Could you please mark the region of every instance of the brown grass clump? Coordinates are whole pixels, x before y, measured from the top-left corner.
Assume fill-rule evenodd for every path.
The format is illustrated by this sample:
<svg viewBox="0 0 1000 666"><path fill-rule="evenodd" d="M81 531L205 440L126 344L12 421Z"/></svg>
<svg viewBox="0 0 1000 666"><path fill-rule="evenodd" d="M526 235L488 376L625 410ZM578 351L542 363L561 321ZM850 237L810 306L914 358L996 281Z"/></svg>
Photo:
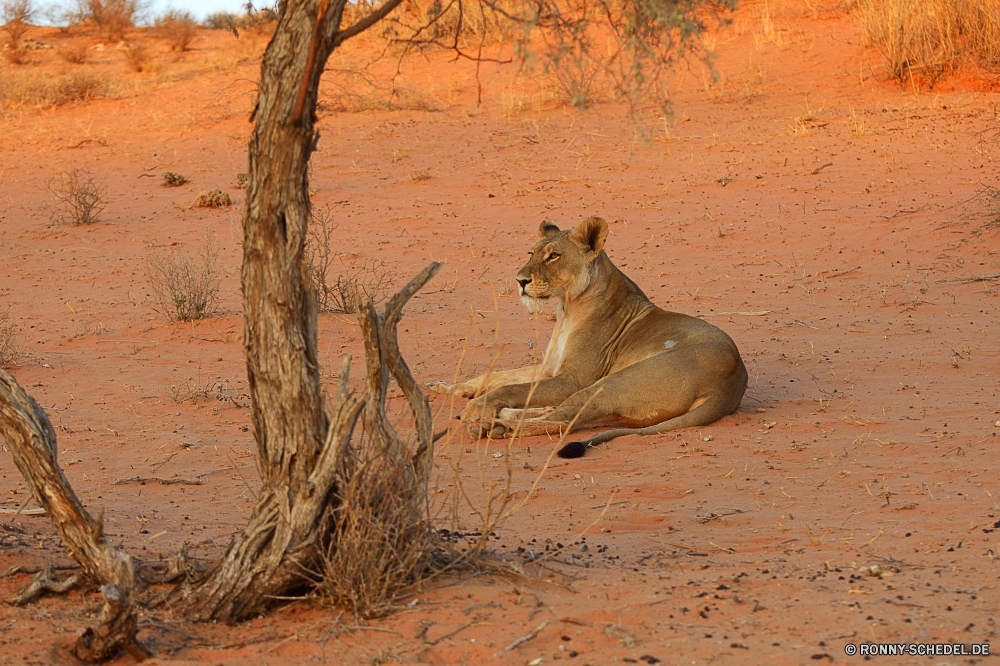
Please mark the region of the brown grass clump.
<svg viewBox="0 0 1000 666"><path fill-rule="evenodd" d="M10 318L8 310L4 310L0 315L0 368L6 368L16 364L21 355L17 340L18 331L18 327Z"/></svg>
<svg viewBox="0 0 1000 666"><path fill-rule="evenodd" d="M195 201L196 207L209 208L214 208L227 207L232 205L232 201L230 195L218 188L212 190L203 192L198 195Z"/></svg>
<svg viewBox="0 0 1000 666"><path fill-rule="evenodd" d="M151 253L147 259L147 280L160 307L159 311L171 321L188 321L209 316L217 310L221 276L218 266L218 252L209 237L199 257L193 258L179 250L171 253Z"/></svg>
<svg viewBox="0 0 1000 666"><path fill-rule="evenodd" d="M67 62L75 64L82 64L86 61L88 54L88 49L85 43L80 43L72 45L66 45L59 48L57 52L60 57Z"/></svg>
<svg viewBox="0 0 1000 666"><path fill-rule="evenodd" d="M175 10L171 10L156 18L154 25L157 34L167 40L172 51L182 52L187 51L197 32L197 23L189 12Z"/></svg>
<svg viewBox="0 0 1000 666"><path fill-rule="evenodd" d="M337 525L332 531L338 538L327 547L321 566L319 589L321 596L334 605L346 609L361 618L377 617L393 610L396 598L403 589L416 582L432 568L439 550L427 513L426 487L413 481L411 452L378 447L371 438L362 437L360 445L345 447L341 465L339 490L340 504L329 516Z"/></svg>
<svg viewBox="0 0 1000 666"><path fill-rule="evenodd" d="M924 83L932 85L943 77L970 66L995 71L1000 65L1000 5L993 0L859 0L858 14L866 45L877 49L885 63L889 76L902 83L910 83L916 87Z"/></svg>
<svg viewBox="0 0 1000 666"><path fill-rule="evenodd" d="M54 221L75 226L91 224L97 222L106 205L104 183L95 176L87 167L73 169L63 174L61 180L50 182L49 189L58 204L53 216Z"/></svg>
<svg viewBox="0 0 1000 666"><path fill-rule="evenodd" d="M78 70L53 79L43 73L35 72L18 73L8 72L0 72L0 108L12 106L27 106L50 107L85 102L98 97L115 97L120 87L120 82L100 73L82 70Z"/></svg>
<svg viewBox="0 0 1000 666"><path fill-rule="evenodd" d="M380 260L365 261L360 267L347 268L345 272L331 279L330 272L336 257L334 232L337 227L331 210L328 206L321 210L313 212L306 252L308 260L308 269L314 284L320 312L341 313L350 313L354 311L356 299L359 295L366 301L370 300L377 304L386 299L397 278L397 273Z"/></svg>
<svg viewBox="0 0 1000 666"><path fill-rule="evenodd" d="M132 44L121 50L129 66L136 72L144 72L155 71L156 67L151 55L146 47L140 44Z"/></svg>
<svg viewBox="0 0 1000 666"><path fill-rule="evenodd" d="M162 174L162 179L161 181L162 185L169 187L175 187L183 185L189 182L189 179L185 176L181 174L169 171L167 171Z"/></svg>

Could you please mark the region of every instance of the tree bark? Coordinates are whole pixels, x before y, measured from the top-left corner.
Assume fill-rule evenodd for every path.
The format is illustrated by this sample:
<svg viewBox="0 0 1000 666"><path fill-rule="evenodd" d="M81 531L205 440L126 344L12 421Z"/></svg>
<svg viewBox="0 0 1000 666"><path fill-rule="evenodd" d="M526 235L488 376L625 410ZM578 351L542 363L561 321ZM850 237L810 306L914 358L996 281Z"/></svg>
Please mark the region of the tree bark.
<svg viewBox="0 0 1000 666"><path fill-rule="evenodd" d="M69 484L58 464L56 435L46 414L32 397L28 395L9 373L0 369L0 431L5 435L15 463L28 484L36 501L45 509L64 544L90 580L99 585L113 583L130 595L144 587L131 557L108 542L103 532L103 514L96 520L86 511Z"/></svg>

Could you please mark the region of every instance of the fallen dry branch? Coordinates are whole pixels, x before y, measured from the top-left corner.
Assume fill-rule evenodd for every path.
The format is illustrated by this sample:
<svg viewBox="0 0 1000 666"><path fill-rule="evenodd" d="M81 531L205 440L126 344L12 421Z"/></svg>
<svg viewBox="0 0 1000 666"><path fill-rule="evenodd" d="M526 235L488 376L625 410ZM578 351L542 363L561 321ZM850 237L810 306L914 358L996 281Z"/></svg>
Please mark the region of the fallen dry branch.
<svg viewBox="0 0 1000 666"><path fill-rule="evenodd" d="M144 484L148 482L156 482L162 485L180 484L187 485L201 485L204 483L199 479L192 480L179 478L173 479L166 479L155 477L141 477L137 476L133 477L121 478L114 481L113 485L122 485L136 483Z"/></svg>
<svg viewBox="0 0 1000 666"><path fill-rule="evenodd" d="M4 599L5 603L15 606L22 606L34 602L48 592L62 594L68 591L78 584L83 578L82 574L73 574L61 580L55 578L55 570L52 566L42 568L28 585Z"/></svg>
<svg viewBox="0 0 1000 666"><path fill-rule="evenodd" d="M961 283L984 282L1000 279L1000 273L993 274L987 274L962 278L946 279L937 280L936 283Z"/></svg>

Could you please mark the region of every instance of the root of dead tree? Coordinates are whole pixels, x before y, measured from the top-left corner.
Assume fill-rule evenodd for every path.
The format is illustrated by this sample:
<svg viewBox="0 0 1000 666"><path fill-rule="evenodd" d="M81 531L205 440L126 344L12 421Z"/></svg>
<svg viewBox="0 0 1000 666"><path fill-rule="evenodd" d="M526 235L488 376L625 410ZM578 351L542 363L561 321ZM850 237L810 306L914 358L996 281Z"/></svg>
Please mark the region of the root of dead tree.
<svg viewBox="0 0 1000 666"><path fill-rule="evenodd" d="M96 629L88 628L77 640L73 650L75 656L88 663L102 662L114 658L120 650L126 650L138 663L152 656L149 650L136 639L137 623L133 610L129 593L114 584L108 584L100 588L105 601L100 626Z"/></svg>

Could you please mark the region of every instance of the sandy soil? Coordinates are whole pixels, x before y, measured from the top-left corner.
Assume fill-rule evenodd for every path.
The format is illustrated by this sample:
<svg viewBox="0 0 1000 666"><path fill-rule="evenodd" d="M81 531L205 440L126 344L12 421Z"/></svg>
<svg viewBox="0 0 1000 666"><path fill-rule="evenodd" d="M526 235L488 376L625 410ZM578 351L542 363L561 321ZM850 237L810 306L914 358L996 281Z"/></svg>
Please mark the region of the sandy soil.
<svg viewBox="0 0 1000 666"><path fill-rule="evenodd" d="M492 66L482 69L483 105L476 106L475 67L436 56L406 64L399 80L409 111L343 113L329 92L312 177L316 203L332 207L341 265L384 260L402 283L433 259L447 265L407 309L400 342L420 381L452 377L465 347L463 377L482 371L502 346L501 367L516 367L540 356L551 322L527 315L511 287L540 220L568 226L593 213L611 222L608 255L662 307L708 318L735 338L752 375L740 412L709 426L658 437L618 439L575 461L555 461L523 502L555 444L544 437L517 443L512 454L517 512L498 530L495 549L524 567L524 576L435 580L404 598L405 609L383 620L359 623L314 601L300 601L237 627L192 625L164 610L146 620L141 636L157 654L149 663L274 664L311 663L805 663L863 659L844 655L848 642L993 643L996 652L1000 515L995 465L1000 427L999 232L972 199L984 185L996 186L997 95L956 80L919 95L880 79L877 57L862 50L853 20L828 15L780 18L780 39L767 41L752 6L716 36L721 83L711 84L697 63L680 66L672 84L674 117L636 126L615 103L578 111L554 103L537 81ZM0 119L0 299L22 331L24 359L12 372L46 409L59 434L60 460L77 493L117 543L139 558L174 552L185 542L203 558L217 557L248 516L258 478L244 390L238 209L193 208L197 193L219 186L241 201L235 175L245 170L250 98L262 43L237 42L230 34L204 32L189 53L177 57L150 36L160 71L136 75L111 46L73 66L42 50L21 70L49 77L87 66L121 81L120 98L46 110L9 108ZM191 324L168 323L156 310L144 263L151 252L199 251L210 236L224 266L221 312ZM0 612L0 663L65 663L67 646L100 607L91 591ZM109 203L102 222L82 228L53 223L49 182L67 169L86 165L106 181ZM0 568L69 562L44 517L22 515L0 535ZM478 444L452 442L439 456L441 498L450 490L449 464L468 447L461 482L479 499L483 483L504 476L504 460ZM346 353L361 354L356 323L347 315L322 315L320 347L329 382ZM0 520L9 522L28 492L4 447L0 459ZM37 30L43 43L100 42L96 34ZM373 50L361 42L336 55L334 68L363 61ZM184 173L193 182L175 189L158 185L163 170ZM128 483L134 477L201 480L201 485ZM30 579L19 573L0 578L4 597ZM540 566L530 559L561 544L569 547ZM465 505L462 528L476 530L474 513ZM942 657L934 663L977 663L975 658Z"/></svg>

